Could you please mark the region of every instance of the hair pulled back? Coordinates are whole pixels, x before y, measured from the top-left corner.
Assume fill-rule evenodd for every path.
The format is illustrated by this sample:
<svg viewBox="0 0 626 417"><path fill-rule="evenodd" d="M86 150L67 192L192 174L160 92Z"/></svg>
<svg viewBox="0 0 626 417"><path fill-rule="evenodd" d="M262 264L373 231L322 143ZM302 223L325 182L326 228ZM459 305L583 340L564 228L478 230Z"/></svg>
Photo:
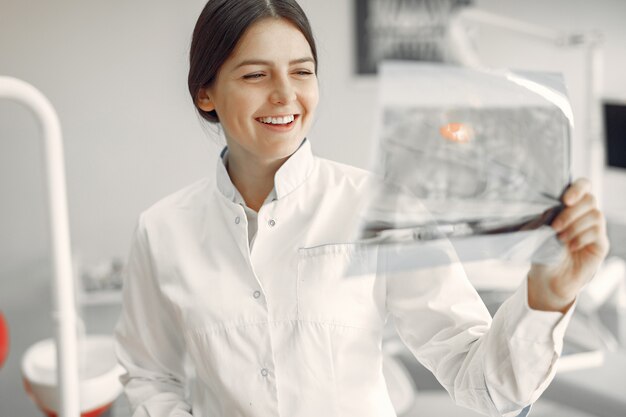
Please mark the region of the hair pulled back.
<svg viewBox="0 0 626 417"><path fill-rule="evenodd" d="M200 90L212 86L222 65L228 58L247 29L256 22L265 18L281 18L287 20L298 28L309 44L315 61L315 67L317 72L317 54L315 42L309 22L304 12L295 0L209 0L200 14L194 29L190 50L190 67L188 77L188 86L191 97L198 112L203 118L212 123L220 122L215 111L206 112L199 108L196 101Z"/></svg>

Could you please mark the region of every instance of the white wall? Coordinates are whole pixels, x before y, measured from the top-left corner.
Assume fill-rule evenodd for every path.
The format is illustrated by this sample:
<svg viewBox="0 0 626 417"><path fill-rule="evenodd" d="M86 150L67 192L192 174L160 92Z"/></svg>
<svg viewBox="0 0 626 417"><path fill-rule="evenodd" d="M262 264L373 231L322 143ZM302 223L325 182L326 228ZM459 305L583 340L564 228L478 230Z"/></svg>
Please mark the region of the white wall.
<svg viewBox="0 0 626 417"><path fill-rule="evenodd" d="M205 0L182 1L156 0L113 1L55 0L0 0L0 74L18 77L31 82L50 98L58 111L64 130L72 240L75 253L87 264L114 256L126 257L130 235L138 213L159 198L213 171L215 145L201 128L187 94L186 83L188 45L193 25ZM321 100L316 123L310 136L317 154L367 168L371 154L373 121L376 115L376 80L353 76L354 48L351 0L302 0L319 41ZM15 104L2 102L0 110L0 308L22 291L17 289L25 276L32 274L33 265L47 265L49 252L40 140L31 115ZM626 83L621 82L626 70L626 24L626 2L621 0L505 0L478 0L480 7L524 20L562 29L602 28L607 35L606 50L605 93L626 99ZM479 49L489 64L550 68L582 66L575 53L566 53L562 59L539 47L537 52L515 46L514 37L492 36L486 31ZM21 386L16 375L0 371L0 414L21 395ZM13 352L10 360L13 373L21 352ZM570 70L569 82L579 84L580 75ZM23 407L6 415L29 415ZM8 317L19 332L19 317ZM580 93L574 93L573 101L580 102ZM584 150L575 150L580 160ZM540 62L528 62L538 57Z"/></svg>

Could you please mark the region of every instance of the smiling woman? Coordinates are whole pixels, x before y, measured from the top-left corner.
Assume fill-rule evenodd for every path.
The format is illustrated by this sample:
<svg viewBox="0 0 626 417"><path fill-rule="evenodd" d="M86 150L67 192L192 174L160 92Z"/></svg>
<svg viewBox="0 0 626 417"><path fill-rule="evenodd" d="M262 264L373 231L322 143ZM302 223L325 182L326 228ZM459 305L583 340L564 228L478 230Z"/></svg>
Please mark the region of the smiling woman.
<svg viewBox="0 0 626 417"><path fill-rule="evenodd" d="M198 108L207 113L214 111L224 130L229 150L229 168L254 165L280 163L295 151L310 128L318 100L318 90L313 53L305 37L296 26L286 20L270 17L258 21L246 31L229 57L221 66L213 83L199 90L196 101ZM264 45L274 45L265 49Z"/></svg>
<svg viewBox="0 0 626 417"><path fill-rule="evenodd" d="M213 84L223 63L227 60L248 28L254 23L265 18L283 19L293 25L307 41L314 66L314 72L317 73L317 50L310 25L302 10L296 2L282 1L273 2L255 1L209 1L198 19L194 32L190 50L190 67L188 79L189 91L195 104L200 90ZM218 122L219 119L215 111L205 111L199 108L200 115L210 122ZM214 41L219 38L219 42Z"/></svg>
<svg viewBox="0 0 626 417"><path fill-rule="evenodd" d="M220 123L224 131L229 151L228 168L229 175L249 207L258 210L273 186L273 175L289 155L293 154L310 128L319 97L317 78L317 52L309 22L297 3L289 1L264 2L260 1L209 1L196 24L190 52L189 91L200 115L211 123ZM242 178L257 178L252 185ZM220 38L219 44L213 41Z"/></svg>
<svg viewBox="0 0 626 417"><path fill-rule="evenodd" d="M317 53L307 18L295 0L209 0L195 27L190 54L189 90L196 108L206 121L220 124L227 140L214 174L159 201L140 215L126 269L123 309L116 331L118 359L128 372L121 378L136 417L196 416L385 417L396 416L383 373L382 337L387 317L392 316L400 335L417 359L433 372L458 404L492 415L518 415L545 390L554 373L573 298L607 251L601 219L583 183L575 183L564 196L565 217L557 218L563 239L576 244L577 257L565 257L560 269L533 269L530 277L492 318L457 262L426 270L393 269L394 254L357 240L360 210L366 205L373 183L369 172L314 156L307 137L318 102ZM454 125L441 134L453 141L471 140L471 134ZM442 256L458 259L444 242ZM541 299L531 295L544 288L537 284L548 284Z"/></svg>

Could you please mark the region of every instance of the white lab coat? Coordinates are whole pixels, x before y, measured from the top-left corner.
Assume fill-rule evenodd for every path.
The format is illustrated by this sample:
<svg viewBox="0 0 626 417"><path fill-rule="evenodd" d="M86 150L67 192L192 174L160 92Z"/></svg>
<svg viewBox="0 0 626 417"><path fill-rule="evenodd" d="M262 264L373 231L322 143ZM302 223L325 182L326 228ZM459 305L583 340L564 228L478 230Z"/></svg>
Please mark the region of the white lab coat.
<svg viewBox="0 0 626 417"><path fill-rule="evenodd" d="M538 398L554 375L556 360L561 350L563 334L570 314L533 311L528 308L525 282L492 319L458 262L421 271L386 273L375 247L353 243L357 225L355 217L370 186L367 172L313 156L307 140L275 174L275 201L268 201L258 212L258 230L251 250L244 207L234 202L236 193L223 164L217 163L217 176L200 181L158 202L140 216L127 266L122 314L116 329L118 359L128 372L122 379L135 416L255 417L260 416L310 417L394 417L382 371L381 337L385 321L391 314L403 340L421 363L431 370L457 403L492 415L514 416Z"/></svg>

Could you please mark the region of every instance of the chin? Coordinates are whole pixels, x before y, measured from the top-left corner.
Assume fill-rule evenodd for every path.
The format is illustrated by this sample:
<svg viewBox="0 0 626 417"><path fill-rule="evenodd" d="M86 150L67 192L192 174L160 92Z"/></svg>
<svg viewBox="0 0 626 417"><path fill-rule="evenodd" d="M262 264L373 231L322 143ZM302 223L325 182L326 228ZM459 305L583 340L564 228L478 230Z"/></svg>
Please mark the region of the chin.
<svg viewBox="0 0 626 417"><path fill-rule="evenodd" d="M270 146L264 147L263 152L267 158L276 159L284 159L292 155L299 147L303 139L290 139L286 140L282 140L274 141Z"/></svg>

